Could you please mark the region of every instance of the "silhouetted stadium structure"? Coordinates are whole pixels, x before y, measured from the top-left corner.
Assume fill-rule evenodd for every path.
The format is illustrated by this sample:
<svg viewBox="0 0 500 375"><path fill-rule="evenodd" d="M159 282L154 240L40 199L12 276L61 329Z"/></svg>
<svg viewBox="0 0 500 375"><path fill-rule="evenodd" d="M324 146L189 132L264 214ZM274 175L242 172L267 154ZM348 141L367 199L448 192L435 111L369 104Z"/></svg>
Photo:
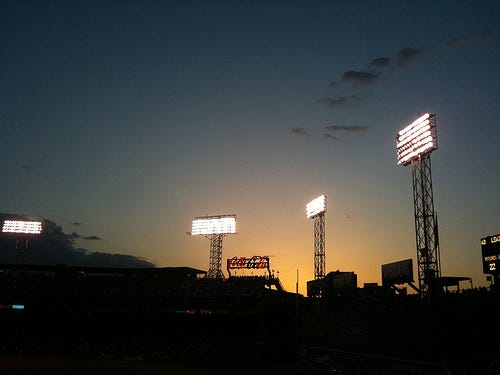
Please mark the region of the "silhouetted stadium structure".
<svg viewBox="0 0 500 375"><path fill-rule="evenodd" d="M466 289L443 293L441 304L433 311L421 311L418 295L398 292L391 288L373 283L357 288L357 275L352 272L332 272L308 285L314 288L314 282L325 282L321 297L310 298L283 290L278 279L271 275L230 277L226 279L205 278L207 272L188 267L142 268L112 268L2 264L0 272L0 355L16 355L21 351L26 355L80 356L107 358L139 357L144 360L185 361L196 359L223 359L228 362L243 355L259 360L296 359L316 368L331 369L348 374L381 373L433 374L458 373L466 369L471 373L489 374L498 369L499 347L491 344L498 336L499 299L493 288ZM418 345L425 339L428 345Z"/></svg>
<svg viewBox="0 0 500 375"><path fill-rule="evenodd" d="M227 258L228 278L208 277L209 272L189 267L152 267L141 259L119 256L117 265L112 267L0 263L0 356L41 356L154 360L174 362L208 361L229 364L248 360L265 362L299 361L309 367L328 373L361 374L499 374L500 348L495 343L500 334L499 324L500 300L497 287L500 234L480 239L484 273L496 281L488 287L460 289L460 283L472 281L467 277L438 277L434 285L439 290L431 307L422 305L419 294L409 294L405 285L419 291L413 284L413 262L408 259L381 265L382 285L367 283L360 289L355 272L338 270L307 282L307 296L287 292L270 268L268 255ZM53 223L44 220L44 231L32 243L39 253L58 246L66 253L74 253L69 236ZM261 276L233 276L229 270L264 272ZM14 254L14 238L6 237L0 245ZM89 261L88 255L78 253L71 261ZM137 266L122 267L123 259Z"/></svg>
<svg viewBox="0 0 500 375"><path fill-rule="evenodd" d="M209 357L231 350L236 350L243 345L260 345L286 337L294 307L295 295L283 291L278 280L273 277L232 277L220 280L205 277L207 272L188 267L162 268L141 268L137 269L57 266L4 265L0 265L0 353L16 353L22 349L25 354L112 356L140 355L145 358L185 360L195 357Z"/></svg>

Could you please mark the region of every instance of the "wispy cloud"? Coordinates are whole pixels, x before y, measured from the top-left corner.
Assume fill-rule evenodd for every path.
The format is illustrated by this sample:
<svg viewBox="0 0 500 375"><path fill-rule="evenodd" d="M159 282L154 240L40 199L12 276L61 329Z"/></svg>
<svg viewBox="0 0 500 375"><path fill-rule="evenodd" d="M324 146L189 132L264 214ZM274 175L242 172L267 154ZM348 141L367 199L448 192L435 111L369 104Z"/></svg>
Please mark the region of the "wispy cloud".
<svg viewBox="0 0 500 375"><path fill-rule="evenodd" d="M380 77L380 73L373 73L364 71L360 71L350 70L343 73L341 79L344 82L358 83L365 84L373 83L378 81Z"/></svg>
<svg viewBox="0 0 500 375"><path fill-rule="evenodd" d="M393 68L404 69L408 69L412 64L425 56L428 49L433 51L445 48L460 47L471 43L484 42L489 41L500 34L500 29L484 31L470 35L462 35L450 37L445 43L432 47L407 47L397 50L392 57L387 56L382 54L372 60L361 68L353 68L344 71L337 80L331 82L328 87L335 94L318 99L318 102L321 106L329 108L337 108L357 106L372 95L372 92L368 93L360 92L353 92L353 88L357 86L368 86L373 87L389 77L396 70Z"/></svg>
<svg viewBox="0 0 500 375"><path fill-rule="evenodd" d="M296 135L304 137L311 137L311 134L306 131L305 129L301 128L294 128L290 130L289 130L288 134L292 135Z"/></svg>
<svg viewBox="0 0 500 375"><path fill-rule="evenodd" d="M451 48L459 47L473 43L478 41L483 42L487 41L495 37L500 34L500 30L489 30L470 35L466 35L454 36L450 37L443 46Z"/></svg>
<svg viewBox="0 0 500 375"><path fill-rule="evenodd" d="M481 32L477 34L478 39L482 41L486 41L491 39L499 35L500 35L500 29L496 29L498 30L489 30Z"/></svg>
<svg viewBox="0 0 500 375"><path fill-rule="evenodd" d="M353 134L365 132L369 128L366 126L357 126L335 125L331 125L327 126L321 127L322 133L323 131L322 138L332 141L341 141L341 137L336 134L340 133L349 134ZM302 128L295 128L288 131L289 134L293 135L297 135L308 138L313 136L311 134ZM74 232L73 235L77 235Z"/></svg>
<svg viewBox="0 0 500 375"><path fill-rule="evenodd" d="M331 133L325 133L324 136L324 138L335 141L341 140L340 139L338 136L330 134Z"/></svg>
<svg viewBox="0 0 500 375"><path fill-rule="evenodd" d="M67 236L72 240L84 240L99 241L104 239L94 235L87 236L83 236L77 233L78 232L74 232Z"/></svg>
<svg viewBox="0 0 500 375"><path fill-rule="evenodd" d="M323 129L330 131L339 131L351 133L357 133L366 131L369 128L366 126L347 126L331 125L329 126L325 126Z"/></svg>
<svg viewBox="0 0 500 375"><path fill-rule="evenodd" d="M404 67L411 62L415 60L421 55L422 51L422 49L409 48L404 48L400 50L399 50L397 54L398 64L399 67Z"/></svg>
<svg viewBox="0 0 500 375"><path fill-rule="evenodd" d="M456 47L464 45L473 42L474 38L470 36L455 36L448 39L448 40L445 44L446 47Z"/></svg>
<svg viewBox="0 0 500 375"><path fill-rule="evenodd" d="M348 95L343 95L332 97L328 97L319 99L318 102L321 106L332 108L336 107L349 106L356 106L360 104L363 100L371 96L373 94L370 92L363 93Z"/></svg>
<svg viewBox="0 0 500 375"><path fill-rule="evenodd" d="M374 58L370 63L370 65L377 68L383 68L389 66L391 62L391 58L385 57Z"/></svg>

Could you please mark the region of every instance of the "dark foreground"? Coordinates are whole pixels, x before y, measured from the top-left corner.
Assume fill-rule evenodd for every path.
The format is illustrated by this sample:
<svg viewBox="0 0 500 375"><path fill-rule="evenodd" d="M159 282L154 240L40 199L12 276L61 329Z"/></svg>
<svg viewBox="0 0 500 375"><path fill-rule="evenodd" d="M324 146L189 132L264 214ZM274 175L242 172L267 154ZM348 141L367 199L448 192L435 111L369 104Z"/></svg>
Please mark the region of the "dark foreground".
<svg viewBox="0 0 500 375"><path fill-rule="evenodd" d="M195 270L186 267L144 270L130 269L95 269L60 266L48 267L0 265L0 375L7 374L119 374L260 374L439 375L500 374L500 348L494 344L500 334L500 296L495 290L479 289L440 294L426 306L417 295L406 295L384 287L362 288L338 288L315 299L284 291L274 277L233 277L219 280L194 277Z"/></svg>
<svg viewBox="0 0 500 375"><path fill-rule="evenodd" d="M249 357L249 363L205 362L174 362L131 360L92 359L84 358L62 358L39 356L22 357L2 356L0 360L0 374L26 375L30 374L43 375L57 375L61 374L84 375L108 375L112 374L125 375L139 374L146 375L167 374L171 375L180 374L184 375L205 374L229 375L240 374L244 375L263 374L282 374L286 375L317 374L327 374L326 370L314 368L298 363L282 363L278 364L252 363Z"/></svg>

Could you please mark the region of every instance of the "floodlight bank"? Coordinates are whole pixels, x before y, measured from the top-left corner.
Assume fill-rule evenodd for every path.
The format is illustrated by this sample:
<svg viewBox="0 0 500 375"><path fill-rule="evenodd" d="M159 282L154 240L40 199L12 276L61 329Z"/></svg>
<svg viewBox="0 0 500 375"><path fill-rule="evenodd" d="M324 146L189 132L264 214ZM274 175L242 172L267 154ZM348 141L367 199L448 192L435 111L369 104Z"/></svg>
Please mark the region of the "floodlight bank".
<svg viewBox="0 0 500 375"><path fill-rule="evenodd" d="M321 195L310 202L306 204L306 214L307 218L311 218L324 212L327 210L326 197L325 195Z"/></svg>
<svg viewBox="0 0 500 375"><path fill-rule="evenodd" d="M236 216L216 216L214 217L195 218L192 223L192 228L191 235L200 235L223 234L232 234L236 233Z"/></svg>
<svg viewBox="0 0 500 375"><path fill-rule="evenodd" d="M435 130L435 123L431 119L433 115L427 113L420 117L402 130L398 132L397 143L397 150L398 164L408 165L413 160L426 153L431 152L437 148L437 138Z"/></svg>
<svg viewBox="0 0 500 375"><path fill-rule="evenodd" d="M5 220L3 225L2 232L7 233L17 233L36 234L40 234L42 231L42 223L38 221L25 221Z"/></svg>

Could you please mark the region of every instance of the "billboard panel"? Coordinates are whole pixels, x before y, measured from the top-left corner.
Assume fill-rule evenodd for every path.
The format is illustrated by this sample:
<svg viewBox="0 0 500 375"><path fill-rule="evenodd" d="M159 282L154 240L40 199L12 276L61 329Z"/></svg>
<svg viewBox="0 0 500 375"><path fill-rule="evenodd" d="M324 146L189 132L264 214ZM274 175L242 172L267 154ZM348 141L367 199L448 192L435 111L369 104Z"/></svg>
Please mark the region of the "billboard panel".
<svg viewBox="0 0 500 375"><path fill-rule="evenodd" d="M483 273L488 274L492 274L496 275L500 274L500 234L496 234L498 235L488 236L481 239L482 262L483 264Z"/></svg>
<svg viewBox="0 0 500 375"><path fill-rule="evenodd" d="M382 275L382 285L388 285L401 284L415 281L414 280L413 275L413 270L412 259L408 259L400 261L381 265Z"/></svg>
<svg viewBox="0 0 500 375"><path fill-rule="evenodd" d="M338 273L329 273L326 278L329 282L329 286L333 289L342 289L357 288L357 275L352 272L340 272Z"/></svg>

